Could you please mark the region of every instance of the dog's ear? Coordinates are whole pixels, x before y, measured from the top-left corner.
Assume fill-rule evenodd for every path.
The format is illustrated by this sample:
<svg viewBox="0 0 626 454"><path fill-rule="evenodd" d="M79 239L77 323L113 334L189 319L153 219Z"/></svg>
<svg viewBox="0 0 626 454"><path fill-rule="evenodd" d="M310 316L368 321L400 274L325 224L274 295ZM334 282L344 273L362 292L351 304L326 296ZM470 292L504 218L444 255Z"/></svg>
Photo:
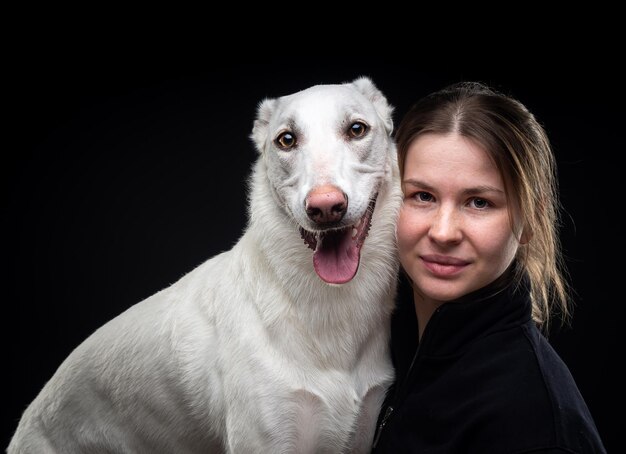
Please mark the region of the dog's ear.
<svg viewBox="0 0 626 454"><path fill-rule="evenodd" d="M263 152L264 145L267 138L268 128L269 122L274 111L277 100L267 98L260 102L257 107L257 114L250 137L253 141L259 153Z"/></svg>
<svg viewBox="0 0 626 454"><path fill-rule="evenodd" d="M380 90L375 85L369 77L365 76L361 76L350 83L362 94L372 102L379 116L383 121L386 130L389 135L391 135L393 128L393 122L392 115L394 108L388 102L386 98Z"/></svg>

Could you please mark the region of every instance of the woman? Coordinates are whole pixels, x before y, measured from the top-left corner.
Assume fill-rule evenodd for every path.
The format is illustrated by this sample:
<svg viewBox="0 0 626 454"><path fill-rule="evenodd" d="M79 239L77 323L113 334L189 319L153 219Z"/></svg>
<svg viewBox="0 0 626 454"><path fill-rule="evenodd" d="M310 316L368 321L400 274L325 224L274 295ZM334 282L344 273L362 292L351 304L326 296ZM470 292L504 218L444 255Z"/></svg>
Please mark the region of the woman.
<svg viewBox="0 0 626 454"><path fill-rule="evenodd" d="M396 136L404 199L397 225L397 238L401 264L412 289L413 305L399 305L391 333L397 377L381 413L373 452L470 453L599 453L606 452L591 415L567 367L541 333L555 312L568 317L568 292L557 233L559 210L555 162L546 133L530 112L520 102L479 83L458 83L428 96L415 104L400 123ZM409 355L401 355L408 345L418 344Z"/></svg>

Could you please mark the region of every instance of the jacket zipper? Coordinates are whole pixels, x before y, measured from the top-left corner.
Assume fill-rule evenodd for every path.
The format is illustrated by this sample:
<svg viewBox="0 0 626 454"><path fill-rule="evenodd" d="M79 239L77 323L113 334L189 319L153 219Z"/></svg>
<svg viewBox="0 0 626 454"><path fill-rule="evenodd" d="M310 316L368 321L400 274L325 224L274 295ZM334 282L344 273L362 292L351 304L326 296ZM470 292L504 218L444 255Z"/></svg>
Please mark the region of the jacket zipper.
<svg viewBox="0 0 626 454"><path fill-rule="evenodd" d="M399 403L400 399L404 397L403 390L405 392L414 367L417 361L420 350L426 339L426 333L428 330L428 326L427 326L420 342L419 342L409 368L405 376L401 385L397 389L391 404L387 406L383 417L377 428L372 447L375 448L381 436L383 429L397 406L396 404ZM440 306L433 313L429 321L428 325L432 325L431 322L440 311Z"/></svg>
<svg viewBox="0 0 626 454"><path fill-rule="evenodd" d="M375 448L379 440L382 433L382 431L388 419L391 415L392 414L394 409L393 406L389 405L386 410L382 420L378 427L377 426L377 430L373 443L373 448Z"/></svg>

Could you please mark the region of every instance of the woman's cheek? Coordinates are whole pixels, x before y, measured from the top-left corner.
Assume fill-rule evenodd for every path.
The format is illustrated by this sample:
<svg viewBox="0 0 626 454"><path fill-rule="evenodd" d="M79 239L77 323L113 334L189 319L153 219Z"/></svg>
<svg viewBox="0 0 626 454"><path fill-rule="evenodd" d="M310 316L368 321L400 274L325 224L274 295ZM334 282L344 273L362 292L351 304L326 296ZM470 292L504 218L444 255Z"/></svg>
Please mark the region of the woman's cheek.
<svg viewBox="0 0 626 454"><path fill-rule="evenodd" d="M407 213L406 209L401 209L398 219L396 230L398 245L401 257L409 252L413 247L417 241L416 234L417 236L417 225L412 221L412 217Z"/></svg>

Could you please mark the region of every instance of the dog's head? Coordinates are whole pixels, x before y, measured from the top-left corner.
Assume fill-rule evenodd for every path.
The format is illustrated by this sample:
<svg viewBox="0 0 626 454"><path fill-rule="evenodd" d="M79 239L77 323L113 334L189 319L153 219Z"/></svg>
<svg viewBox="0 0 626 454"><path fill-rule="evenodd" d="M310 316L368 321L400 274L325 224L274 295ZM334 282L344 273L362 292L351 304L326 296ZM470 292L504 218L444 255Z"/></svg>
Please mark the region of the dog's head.
<svg viewBox="0 0 626 454"><path fill-rule="evenodd" d="M272 190L279 204L298 226L305 244L314 250L313 261L317 274L328 283L339 284L351 281L358 269L361 249L371 225L372 215L382 183L391 175L392 156L395 151L392 138L392 108L386 99L369 78L361 77L349 83L334 85L318 85L288 96L263 100L259 105L251 137L264 160Z"/></svg>

